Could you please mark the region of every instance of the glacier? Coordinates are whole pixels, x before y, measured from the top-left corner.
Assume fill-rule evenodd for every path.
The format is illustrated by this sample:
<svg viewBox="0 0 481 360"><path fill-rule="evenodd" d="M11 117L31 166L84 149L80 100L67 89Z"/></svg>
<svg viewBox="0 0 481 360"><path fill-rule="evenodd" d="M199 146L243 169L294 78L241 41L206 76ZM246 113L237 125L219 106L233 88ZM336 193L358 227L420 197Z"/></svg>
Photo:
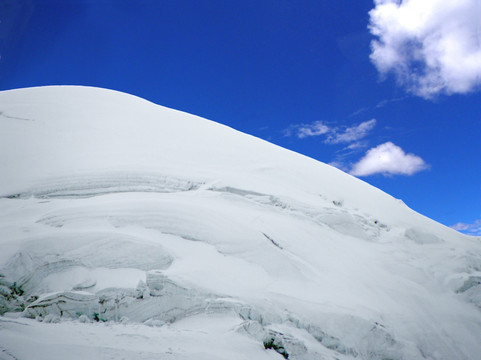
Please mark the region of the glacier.
<svg viewBox="0 0 481 360"><path fill-rule="evenodd" d="M481 351L481 238L463 235L413 211L401 201L333 167L214 122L154 104L134 96L110 90L76 86L53 86L0 91L0 359L274 359L325 360L479 359Z"/></svg>

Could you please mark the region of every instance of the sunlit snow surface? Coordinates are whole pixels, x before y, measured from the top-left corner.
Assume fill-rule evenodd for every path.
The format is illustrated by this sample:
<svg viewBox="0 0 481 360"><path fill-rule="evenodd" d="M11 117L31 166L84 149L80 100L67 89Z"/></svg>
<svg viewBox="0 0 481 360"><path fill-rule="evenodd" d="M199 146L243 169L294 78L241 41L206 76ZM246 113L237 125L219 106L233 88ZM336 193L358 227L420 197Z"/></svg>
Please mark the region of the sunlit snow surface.
<svg viewBox="0 0 481 360"><path fill-rule="evenodd" d="M481 238L464 236L416 213L396 199L332 167L207 120L158 106L133 96L102 89L79 87L47 87L0 92L0 314L0 359L284 359L479 359L481 355Z"/></svg>

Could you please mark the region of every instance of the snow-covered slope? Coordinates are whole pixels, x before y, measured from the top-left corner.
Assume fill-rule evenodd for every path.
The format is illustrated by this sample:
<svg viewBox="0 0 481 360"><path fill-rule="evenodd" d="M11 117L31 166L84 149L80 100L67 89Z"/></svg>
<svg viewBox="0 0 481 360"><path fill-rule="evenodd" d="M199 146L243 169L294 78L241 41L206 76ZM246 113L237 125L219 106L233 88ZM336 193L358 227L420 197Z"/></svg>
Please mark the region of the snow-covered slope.
<svg viewBox="0 0 481 360"><path fill-rule="evenodd" d="M480 359L481 347L481 238L464 236L410 210L402 202L365 183L327 165L201 118L159 106L136 97L103 89L80 87L43 87L0 92L0 314L0 357L8 359L122 358L133 359L317 359Z"/></svg>

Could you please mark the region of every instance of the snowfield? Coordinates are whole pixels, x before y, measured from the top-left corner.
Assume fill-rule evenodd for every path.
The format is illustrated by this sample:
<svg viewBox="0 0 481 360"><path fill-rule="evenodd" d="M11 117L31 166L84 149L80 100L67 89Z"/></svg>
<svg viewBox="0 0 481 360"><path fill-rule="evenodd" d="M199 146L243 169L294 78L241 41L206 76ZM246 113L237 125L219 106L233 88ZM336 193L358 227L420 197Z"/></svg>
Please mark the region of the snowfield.
<svg viewBox="0 0 481 360"><path fill-rule="evenodd" d="M104 89L62 86L1 91L0 97L0 359L293 359L440 360L467 359L478 360L481 356L481 238L462 235L411 210L403 202L335 168L216 123L192 115L168 109L130 95Z"/></svg>

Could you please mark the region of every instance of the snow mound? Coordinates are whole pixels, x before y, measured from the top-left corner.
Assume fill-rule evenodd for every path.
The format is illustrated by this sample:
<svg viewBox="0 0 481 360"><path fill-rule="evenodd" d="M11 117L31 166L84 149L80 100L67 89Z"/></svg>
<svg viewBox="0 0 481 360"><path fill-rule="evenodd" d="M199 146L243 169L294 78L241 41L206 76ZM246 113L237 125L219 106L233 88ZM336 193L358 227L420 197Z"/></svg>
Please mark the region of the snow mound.
<svg viewBox="0 0 481 360"><path fill-rule="evenodd" d="M7 358L63 359L67 358L264 359L477 359L481 353L481 238L464 236L413 211L398 200L353 177L327 165L202 118L159 106L133 96L109 90L83 87L43 87L0 92L0 324L0 351Z"/></svg>

